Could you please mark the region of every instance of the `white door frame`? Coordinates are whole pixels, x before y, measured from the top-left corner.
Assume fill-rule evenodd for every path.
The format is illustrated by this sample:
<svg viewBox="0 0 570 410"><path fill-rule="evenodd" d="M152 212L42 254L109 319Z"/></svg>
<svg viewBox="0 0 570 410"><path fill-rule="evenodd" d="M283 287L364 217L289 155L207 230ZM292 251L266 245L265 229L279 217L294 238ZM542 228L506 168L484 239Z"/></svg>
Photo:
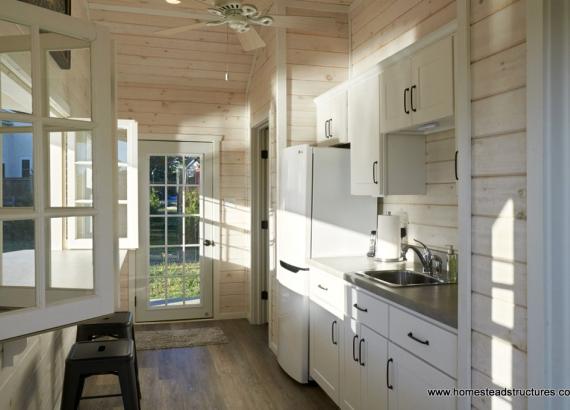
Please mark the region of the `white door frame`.
<svg viewBox="0 0 570 410"><path fill-rule="evenodd" d="M250 244L251 242L250 296L249 321L253 324L262 324L268 322L269 309L270 305L269 300L269 284L270 278L268 260L261 251L262 245L267 246L266 252L268 257L269 249L269 242L263 240L263 232L260 223L262 216L261 207L264 203L262 200L262 195L269 195L270 191L269 158L265 159L261 159L260 153L263 145L260 139L262 130L266 129L269 130L269 121L265 120L251 128L250 147L251 169L251 190L250 194L251 214L251 233ZM259 184L263 162L264 160L267 172L265 189L259 189ZM268 268L265 272L266 277L263 281L261 268L264 264ZM262 291L268 292L268 299L262 301L261 296ZM269 135L267 135L266 146L269 151ZM269 226L266 230L266 238L268 237L269 231ZM269 197L265 203L269 207ZM266 219L269 221L269 214Z"/></svg>
<svg viewBox="0 0 570 410"><path fill-rule="evenodd" d="M209 256L212 260L213 264L212 291L212 312L211 319L225 319L224 315L220 314L219 295L220 272L221 250L221 211L220 188L220 146L224 137L220 135L167 134L147 133L141 133L139 136L139 142L151 141L174 142L204 142L211 143L213 148L212 153L212 207L211 214L207 218L211 220L212 226L212 235L215 245L211 249ZM131 257L129 264L129 309L136 312L135 301L138 286L135 273L136 271L135 264L139 259L137 254L137 257ZM135 322L138 321L135 314Z"/></svg>
<svg viewBox="0 0 570 410"><path fill-rule="evenodd" d="M527 280L528 319L527 332L528 343L527 378L529 387L554 388L570 386L570 359L567 353L567 347L570 343L570 323L568 319L570 286L569 270L570 262L570 221L568 214L570 199L570 125L568 119L570 108L570 0L535 0L527 2L527 124L527 261L529 274ZM558 408L563 405L560 399L529 398L529 408Z"/></svg>

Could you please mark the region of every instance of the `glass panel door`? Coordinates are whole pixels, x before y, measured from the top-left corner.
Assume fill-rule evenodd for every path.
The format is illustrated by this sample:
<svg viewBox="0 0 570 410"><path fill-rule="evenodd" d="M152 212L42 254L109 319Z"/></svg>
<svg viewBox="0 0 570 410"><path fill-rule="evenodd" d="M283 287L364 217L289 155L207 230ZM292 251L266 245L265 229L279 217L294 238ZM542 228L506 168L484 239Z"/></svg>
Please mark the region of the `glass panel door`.
<svg viewBox="0 0 570 410"><path fill-rule="evenodd" d="M212 188L211 144L206 143L152 142L141 142L139 163L140 167L140 242L141 246L137 269L139 284L137 296L137 320L171 320L210 317L212 313L212 261L207 256L208 248L213 247L211 223L205 220L206 208L211 206Z"/></svg>

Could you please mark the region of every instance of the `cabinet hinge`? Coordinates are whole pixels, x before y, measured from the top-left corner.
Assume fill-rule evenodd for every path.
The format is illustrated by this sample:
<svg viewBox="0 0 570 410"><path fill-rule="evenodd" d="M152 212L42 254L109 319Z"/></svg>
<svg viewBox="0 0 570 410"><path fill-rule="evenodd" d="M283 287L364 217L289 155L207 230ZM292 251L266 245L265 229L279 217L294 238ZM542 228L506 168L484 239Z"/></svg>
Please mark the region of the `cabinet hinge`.
<svg viewBox="0 0 570 410"><path fill-rule="evenodd" d="M268 291L264 290L265 291L261 291L261 300L268 300Z"/></svg>
<svg viewBox="0 0 570 410"><path fill-rule="evenodd" d="M262 220L261 223L261 229L266 230L268 229L269 225L268 226L268 221L266 220Z"/></svg>
<svg viewBox="0 0 570 410"><path fill-rule="evenodd" d="M268 159L269 157L268 150L261 150L261 158L264 159Z"/></svg>
<svg viewBox="0 0 570 410"><path fill-rule="evenodd" d="M137 298L135 295L134 300L134 305L136 308L137 304Z"/></svg>

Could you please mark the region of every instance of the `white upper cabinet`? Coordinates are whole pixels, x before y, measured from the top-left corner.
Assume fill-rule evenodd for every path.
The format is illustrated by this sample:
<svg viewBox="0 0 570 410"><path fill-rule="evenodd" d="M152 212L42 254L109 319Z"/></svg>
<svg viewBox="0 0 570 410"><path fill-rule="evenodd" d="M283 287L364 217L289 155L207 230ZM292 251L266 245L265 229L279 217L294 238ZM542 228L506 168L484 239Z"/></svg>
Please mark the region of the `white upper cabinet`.
<svg viewBox="0 0 570 410"><path fill-rule="evenodd" d="M340 144L348 142L347 121L347 89L341 89L339 90L335 89L315 99L317 110L317 138L318 142L327 142L331 144Z"/></svg>
<svg viewBox="0 0 570 410"><path fill-rule="evenodd" d="M382 72L380 89L381 97L381 132L386 133L410 128L449 117L453 115L453 44L452 37L448 37L422 49L390 66Z"/></svg>
<svg viewBox="0 0 570 410"><path fill-rule="evenodd" d="M377 196L382 192L382 184L380 161L380 121L379 116L380 108L379 87L380 81L377 74L351 85L348 94L348 133L351 143L351 194Z"/></svg>
<svg viewBox="0 0 570 410"><path fill-rule="evenodd" d="M421 124L453 115L453 61L452 42L451 38L447 38L415 53L411 59L411 73L412 85L410 89L410 104L412 111L412 125Z"/></svg>

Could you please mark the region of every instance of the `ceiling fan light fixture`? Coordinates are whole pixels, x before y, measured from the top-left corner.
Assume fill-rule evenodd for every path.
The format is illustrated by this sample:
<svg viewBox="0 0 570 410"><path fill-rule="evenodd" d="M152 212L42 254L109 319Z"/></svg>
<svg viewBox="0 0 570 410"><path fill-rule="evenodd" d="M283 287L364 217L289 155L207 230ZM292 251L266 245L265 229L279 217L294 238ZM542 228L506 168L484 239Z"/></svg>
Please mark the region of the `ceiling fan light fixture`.
<svg viewBox="0 0 570 410"><path fill-rule="evenodd" d="M181 1L179 0L165 0L168 4L177 5L181 3Z"/></svg>
<svg viewBox="0 0 570 410"><path fill-rule="evenodd" d="M261 16L259 17L250 17L249 20L252 23L264 26L270 26L273 22L273 18L269 16Z"/></svg>
<svg viewBox="0 0 570 410"><path fill-rule="evenodd" d="M246 17L256 17L260 14L256 6L249 4L243 4L241 8L242 11L242 15Z"/></svg>

